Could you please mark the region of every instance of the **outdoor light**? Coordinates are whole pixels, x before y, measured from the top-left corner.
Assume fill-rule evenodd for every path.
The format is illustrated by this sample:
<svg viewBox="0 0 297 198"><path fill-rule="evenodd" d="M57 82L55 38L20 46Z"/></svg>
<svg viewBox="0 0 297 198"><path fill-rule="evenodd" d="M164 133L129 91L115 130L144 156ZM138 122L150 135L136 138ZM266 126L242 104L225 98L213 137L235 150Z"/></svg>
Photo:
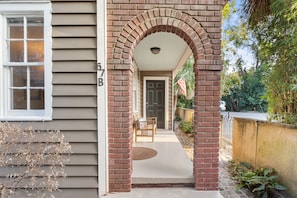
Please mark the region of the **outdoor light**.
<svg viewBox="0 0 297 198"><path fill-rule="evenodd" d="M150 48L150 49L153 54L158 54L159 53L161 49L158 47L154 47Z"/></svg>

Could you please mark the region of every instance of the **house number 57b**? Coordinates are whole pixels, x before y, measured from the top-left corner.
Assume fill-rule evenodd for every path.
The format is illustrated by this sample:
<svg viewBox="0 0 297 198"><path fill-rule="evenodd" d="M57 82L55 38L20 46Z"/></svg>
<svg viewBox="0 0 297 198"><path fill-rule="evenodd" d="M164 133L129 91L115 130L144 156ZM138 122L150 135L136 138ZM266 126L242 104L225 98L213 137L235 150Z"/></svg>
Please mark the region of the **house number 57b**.
<svg viewBox="0 0 297 198"><path fill-rule="evenodd" d="M97 63L97 69L100 73L101 71L101 74L99 78L98 79L98 86L103 86L104 85L104 81L103 78L105 70L102 66L101 63Z"/></svg>

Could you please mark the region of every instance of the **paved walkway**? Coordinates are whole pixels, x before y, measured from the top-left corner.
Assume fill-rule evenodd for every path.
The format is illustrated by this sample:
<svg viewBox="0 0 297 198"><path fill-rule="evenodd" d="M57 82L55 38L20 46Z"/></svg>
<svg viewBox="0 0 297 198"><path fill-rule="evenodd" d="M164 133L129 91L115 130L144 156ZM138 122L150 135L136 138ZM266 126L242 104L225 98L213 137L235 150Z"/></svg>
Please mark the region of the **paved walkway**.
<svg viewBox="0 0 297 198"><path fill-rule="evenodd" d="M236 190L236 184L233 179L232 181L229 171L228 173L228 161L232 159L230 150L225 149L220 149L220 155L219 174L219 188L221 195L225 198L252 198L254 197L251 192L246 189L242 189Z"/></svg>

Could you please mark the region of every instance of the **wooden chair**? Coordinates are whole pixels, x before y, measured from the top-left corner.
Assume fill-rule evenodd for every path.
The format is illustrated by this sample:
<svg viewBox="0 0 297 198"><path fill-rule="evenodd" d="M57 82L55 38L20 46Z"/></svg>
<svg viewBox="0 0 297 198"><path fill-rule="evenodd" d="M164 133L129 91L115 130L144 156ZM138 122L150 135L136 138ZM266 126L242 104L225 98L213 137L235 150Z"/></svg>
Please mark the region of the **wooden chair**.
<svg viewBox="0 0 297 198"><path fill-rule="evenodd" d="M134 117L134 126L135 142L137 142L137 137L152 137L152 142L154 142L154 136L156 132L157 128L157 117L147 117L145 118L139 118L135 119Z"/></svg>

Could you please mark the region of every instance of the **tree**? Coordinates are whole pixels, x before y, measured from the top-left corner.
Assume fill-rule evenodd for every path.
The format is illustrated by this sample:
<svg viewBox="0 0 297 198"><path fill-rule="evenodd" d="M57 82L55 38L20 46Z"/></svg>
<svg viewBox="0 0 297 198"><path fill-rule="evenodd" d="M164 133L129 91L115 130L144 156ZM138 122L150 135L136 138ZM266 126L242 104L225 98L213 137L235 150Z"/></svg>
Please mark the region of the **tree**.
<svg viewBox="0 0 297 198"><path fill-rule="evenodd" d="M267 102L263 96L265 93L265 88L262 82L263 72L262 67L258 68L260 69L250 68L249 70L245 70L242 76L239 75L239 73L233 73L229 75L226 81L224 81L229 85L225 86L229 88L224 90L228 92L223 93L222 99L227 102L227 109L234 111L255 111L266 112L267 108Z"/></svg>
<svg viewBox="0 0 297 198"><path fill-rule="evenodd" d="M243 0L242 6L243 8L243 12L248 20L249 24L253 26L254 25L255 25L264 18L270 14L270 10L271 0Z"/></svg>
<svg viewBox="0 0 297 198"><path fill-rule="evenodd" d="M223 40L222 44L224 64L221 81L221 91L222 99L226 101L227 109L232 111L251 110L266 111L266 101L262 97L265 92L264 86L261 82L263 74L263 70L260 64L259 57L259 53L256 39L254 39L252 30L247 28L248 24L244 18L240 18L236 13L234 18L229 16L237 12L238 8L235 1L229 1L223 10L223 19L224 23L223 28ZM253 61L246 59L246 53L248 53ZM243 50L245 53L238 53ZM236 17L237 21L232 21Z"/></svg>
<svg viewBox="0 0 297 198"><path fill-rule="evenodd" d="M255 54L256 54L258 65L264 68L265 77L263 81L265 85L266 93L266 97L268 101L268 110L272 118L287 123L297 123L297 88L296 82L297 64L297 60L296 56L297 52L297 4L296 0L243 0L241 12L241 18L247 18L247 27L255 39L257 44L255 49L258 49Z"/></svg>
<svg viewBox="0 0 297 198"><path fill-rule="evenodd" d="M296 12L297 3L292 0L274 0L264 5L270 10L266 13L263 13L260 18L253 15L253 9L250 9L250 17L253 22L250 27L251 27L258 42L258 46L260 50L260 55L259 55L261 62L265 66L267 74L265 78L266 90L267 90L268 110L271 115L272 119L277 119L283 122L292 124L297 122L297 93L294 87L296 85L297 61L297 27Z"/></svg>

